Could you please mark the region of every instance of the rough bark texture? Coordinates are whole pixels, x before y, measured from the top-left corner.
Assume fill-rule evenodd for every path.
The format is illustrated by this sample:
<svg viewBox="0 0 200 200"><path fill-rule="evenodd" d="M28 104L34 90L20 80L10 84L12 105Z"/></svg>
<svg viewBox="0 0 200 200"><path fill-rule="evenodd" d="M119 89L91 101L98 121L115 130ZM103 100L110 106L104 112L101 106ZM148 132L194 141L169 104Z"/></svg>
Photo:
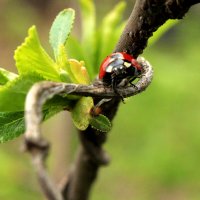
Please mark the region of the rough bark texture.
<svg viewBox="0 0 200 200"><path fill-rule="evenodd" d="M116 47L115 51L126 51L136 57L142 53L146 46L148 40L156 30L169 19L182 19L192 5L199 2L199 0L143 0L137 0L133 10L126 26Z"/></svg>

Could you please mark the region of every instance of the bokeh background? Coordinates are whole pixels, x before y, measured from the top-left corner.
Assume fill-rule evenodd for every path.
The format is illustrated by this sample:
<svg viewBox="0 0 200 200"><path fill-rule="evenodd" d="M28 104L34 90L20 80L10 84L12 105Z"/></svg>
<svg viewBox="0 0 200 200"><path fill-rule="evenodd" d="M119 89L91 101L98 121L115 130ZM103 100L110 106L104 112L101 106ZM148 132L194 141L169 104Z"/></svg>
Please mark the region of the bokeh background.
<svg viewBox="0 0 200 200"><path fill-rule="evenodd" d="M199 70L200 66L200 6L196 5L189 12L179 23L168 31L155 43L147 48L143 55L150 61L154 68L154 78L152 84L144 93L128 99L127 103L121 105L118 114L113 122L113 129L109 134L109 139L105 147L113 159L109 167L101 168L98 179L91 193L92 200L167 200L200 200L200 100L199 90L200 78ZM14 50L21 44L27 34L27 29L34 23L37 27L44 48L50 49L48 42L48 32L53 19L59 11L67 7L73 7L77 12L77 16L74 31L80 35L79 8L78 1L68 0L45 0L41 1L33 0L0 0L0 66L16 73L13 57ZM0 200L22 199L35 200L44 199L39 187L28 156L19 149L23 141L23 135L15 140L4 144L0 144ZM76 131L71 122L70 115L64 111L43 124L45 135L52 143L51 155L48 161L49 168L53 178L58 181L68 172L77 144ZM98 20L119 1L115 0L95 0ZM127 7L124 18L128 17L133 6L133 1L127 1Z"/></svg>

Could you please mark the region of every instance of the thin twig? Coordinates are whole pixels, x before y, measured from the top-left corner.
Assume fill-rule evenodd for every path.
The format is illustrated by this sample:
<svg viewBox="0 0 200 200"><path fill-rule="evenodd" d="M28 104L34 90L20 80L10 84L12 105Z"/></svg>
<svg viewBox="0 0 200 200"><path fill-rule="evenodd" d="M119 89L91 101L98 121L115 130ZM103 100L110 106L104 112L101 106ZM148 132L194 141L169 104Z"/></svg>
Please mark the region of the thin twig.
<svg viewBox="0 0 200 200"><path fill-rule="evenodd" d="M51 89L55 90L54 95L64 91L73 94L84 96L93 96L95 101L97 102L102 98L116 97L101 106L103 112L111 121L116 113L120 100L110 88L105 88L100 85L96 86L96 85L87 86L81 85L78 86L73 84L67 86L56 83L41 83L41 85L35 85L34 87L40 86L43 84L44 88L41 88L43 91L39 92L40 88L36 92L36 98L32 96L34 100L30 106L26 104L26 110L27 108L26 117L27 131L25 135L27 147L33 156L39 156L39 162L34 161L36 170L41 183L46 185L42 187L48 199L60 200L60 194L56 187L53 187L45 170L44 165L44 160L47 149L47 145L44 145L41 138L39 125L41 121L41 111L42 105L49 97L51 97L42 92L46 91L51 93ZM125 51L136 57L143 52L147 44L148 39L158 27L162 25L167 20L172 18L175 19L181 19L192 5L200 2L200 0L137 0L133 11L115 49L118 52ZM100 134L89 126L85 131L79 133L82 145L80 150L74 167L74 171L71 172L67 181L63 184L62 189L63 198L66 200L87 200L91 186L95 179L99 168L99 164L95 160L92 152L94 147L100 150L94 151L101 153L102 151L102 145L106 139L106 135ZM143 76L137 84L136 83L137 88L133 88L119 89L119 93L123 96L131 96L141 91L146 88L145 85L149 80L142 82ZM38 94L39 96L43 93L44 97L41 101L38 101ZM53 84L53 87L49 87L48 84ZM32 87L32 92L35 90ZM39 151L37 151L42 149L46 150ZM39 102L39 107L37 107Z"/></svg>
<svg viewBox="0 0 200 200"><path fill-rule="evenodd" d="M200 3L200 0L136 0L134 8L123 32L118 43L115 48L114 52L120 52L124 51L136 57L142 53L146 46L148 40L157 29L169 19L178 19L182 18L191 6L196 3ZM88 142L92 147L92 145L97 147L95 148L99 148L99 152L101 152L102 147L105 142L107 138L107 135L103 135L89 126L85 131L80 131L79 136L81 141L81 145L84 146L83 151L79 151L78 157L79 161L75 163L74 168L74 172L71 172L69 178L63 186L63 193L65 200L87 200L91 189L92 184L97 176L100 165L94 162L93 156L87 146ZM116 97L101 106L102 112L105 115L111 120L114 118L118 109L120 102L120 98ZM88 157L87 161L80 159L83 157ZM97 102L102 99L93 99Z"/></svg>
<svg viewBox="0 0 200 200"><path fill-rule="evenodd" d="M119 94L116 94L111 87L106 87L102 84L92 85L82 85L66 83L60 83L47 81L43 81L38 83L34 84L28 93L26 100L25 108L26 130L25 137L27 140L38 141L41 139L40 130L40 125L42 118L42 107L46 101L56 95L61 94L66 94L84 96L98 97L105 98L109 98L119 96ZM140 58L139 61L143 67L144 71L139 81L135 85L135 87L131 86L124 88L118 88L118 92L124 97L129 97L137 94L143 91L148 87L151 82L153 75L153 71L151 66L144 58Z"/></svg>
<svg viewBox="0 0 200 200"><path fill-rule="evenodd" d="M26 126L25 139L26 149L31 153L32 157L33 164L37 174L40 183L45 194L50 200L63 200L61 193L50 178L46 170L45 165L45 159L48 152L48 145L47 141L43 139L41 135L40 124L42 120L42 107L46 101L56 95L61 94L70 94L84 96L89 96L105 98L109 97L116 97L117 95L111 88L103 86L102 84L92 85L81 85L73 84L59 83L44 81L35 84L30 90L28 94L26 99L25 110L25 118ZM142 58L140 58L139 61L143 67L143 73L139 81L137 82L135 87L119 88L118 92L125 97L129 96L134 95L145 90L151 82L153 74L152 68L150 64ZM93 165L96 169L98 165L106 164L109 160L108 157L102 149L97 147L92 143L86 141L82 143L84 145L80 152L85 152L85 157L77 159L77 163L78 162L86 161L85 163L87 164L87 152L91 153L88 155L92 155L92 159L96 164ZM86 153L84 149L87 149ZM84 176L88 176L85 173Z"/></svg>

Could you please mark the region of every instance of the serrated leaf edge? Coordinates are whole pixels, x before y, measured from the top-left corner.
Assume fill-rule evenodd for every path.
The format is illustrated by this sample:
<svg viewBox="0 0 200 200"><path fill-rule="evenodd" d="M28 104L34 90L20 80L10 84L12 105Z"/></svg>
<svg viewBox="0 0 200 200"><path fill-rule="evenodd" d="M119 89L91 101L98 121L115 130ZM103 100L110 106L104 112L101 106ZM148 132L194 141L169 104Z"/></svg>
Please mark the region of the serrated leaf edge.
<svg viewBox="0 0 200 200"><path fill-rule="evenodd" d="M105 117L108 121L109 122L110 128L108 131L104 131L98 128L94 127L94 126L90 124L90 120L89 119L89 123L91 126L91 127L101 132L106 133L110 131L112 126L112 125L109 119L107 119L109 118L104 115L100 114L100 115L104 116L104 119ZM92 118L91 117L91 119L92 119Z"/></svg>
<svg viewBox="0 0 200 200"><path fill-rule="evenodd" d="M52 38L51 30L54 24L58 18L60 14L61 14L68 11L72 11L73 15L71 26L69 30L69 32L66 37L66 39L63 45L65 46L65 45L70 34L72 30L74 24L75 18L75 13L74 9L70 8L66 8L68 9L65 9L58 13L58 14L55 18L52 24L51 28L49 32L49 42L54 52L54 55L57 63L57 59L58 55L55 55L60 53L59 52L59 46L57 47L57 54L56 51L54 50L54 46L52 42L50 41L52 41L51 37ZM58 37L60 37L59 35Z"/></svg>

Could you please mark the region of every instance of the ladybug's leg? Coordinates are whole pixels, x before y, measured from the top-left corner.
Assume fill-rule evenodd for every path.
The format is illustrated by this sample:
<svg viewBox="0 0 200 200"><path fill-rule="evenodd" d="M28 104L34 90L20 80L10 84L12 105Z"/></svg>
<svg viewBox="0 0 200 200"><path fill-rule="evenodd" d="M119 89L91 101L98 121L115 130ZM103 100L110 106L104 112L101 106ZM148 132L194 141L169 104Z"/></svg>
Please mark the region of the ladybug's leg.
<svg viewBox="0 0 200 200"><path fill-rule="evenodd" d="M123 103L125 103L124 98L118 91L117 88L117 81L114 75L111 77L112 79L111 83L113 91L118 95L119 95Z"/></svg>
<svg viewBox="0 0 200 200"><path fill-rule="evenodd" d="M130 85L137 89L137 86L133 83L132 82L138 77L134 77L129 80Z"/></svg>
<svg viewBox="0 0 200 200"><path fill-rule="evenodd" d="M117 88L117 82L114 75L113 77L112 75L111 80L111 84L112 88L116 94L119 94L116 88Z"/></svg>

